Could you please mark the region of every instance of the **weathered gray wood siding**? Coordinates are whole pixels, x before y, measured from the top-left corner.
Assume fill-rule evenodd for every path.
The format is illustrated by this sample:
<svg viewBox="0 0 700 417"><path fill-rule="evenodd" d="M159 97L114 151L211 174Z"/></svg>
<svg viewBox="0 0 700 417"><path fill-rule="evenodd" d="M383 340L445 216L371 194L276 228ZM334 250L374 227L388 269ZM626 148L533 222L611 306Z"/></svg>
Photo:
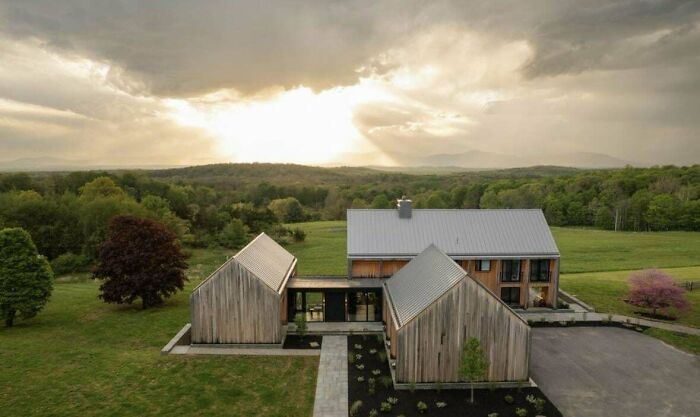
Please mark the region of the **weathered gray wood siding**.
<svg viewBox="0 0 700 417"><path fill-rule="evenodd" d="M232 259L223 266L209 279L193 291L190 298L192 333L192 343L210 344L265 343L281 343L282 338L281 314L280 309L282 304L280 295L240 265L236 260Z"/></svg>
<svg viewBox="0 0 700 417"><path fill-rule="evenodd" d="M487 381L509 381L524 380L528 379L530 332L529 326L491 293L472 279L468 277L461 281L411 321L399 329L393 342L396 346L396 377L399 382L460 382L459 369L462 349L466 340L471 337L478 338L490 361Z"/></svg>

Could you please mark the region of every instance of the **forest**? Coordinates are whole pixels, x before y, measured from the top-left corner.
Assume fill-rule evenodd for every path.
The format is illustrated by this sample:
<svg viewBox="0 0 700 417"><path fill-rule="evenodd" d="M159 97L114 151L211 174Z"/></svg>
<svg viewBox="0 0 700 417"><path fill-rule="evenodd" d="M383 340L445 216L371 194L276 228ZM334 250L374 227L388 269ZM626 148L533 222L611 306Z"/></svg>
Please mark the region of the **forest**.
<svg viewBox="0 0 700 417"><path fill-rule="evenodd" d="M393 208L396 198L407 195L417 208L541 208L551 226L593 227L601 229L635 231L700 230L700 166L679 167L671 166L606 170L584 170L554 167L539 167L490 171L473 171L433 174L382 171L368 168L326 168L279 164L220 164L183 168L148 171L100 171L57 173L0 173L0 227L21 227L28 231L41 253L49 259L57 272L74 270L91 264L104 237L109 219L119 214L130 214L159 221L176 234L184 247L240 247L254 234L265 231L281 242L305 239L303 230L285 224L309 221L344 219L346 208Z"/></svg>

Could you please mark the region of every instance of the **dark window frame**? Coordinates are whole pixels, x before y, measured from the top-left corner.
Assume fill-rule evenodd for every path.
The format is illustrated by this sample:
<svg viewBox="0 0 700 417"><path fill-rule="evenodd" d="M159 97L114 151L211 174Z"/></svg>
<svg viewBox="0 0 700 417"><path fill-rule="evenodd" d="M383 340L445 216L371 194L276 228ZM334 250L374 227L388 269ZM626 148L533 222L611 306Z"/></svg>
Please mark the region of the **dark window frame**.
<svg viewBox="0 0 700 417"><path fill-rule="evenodd" d="M521 282L521 264L520 259L507 259L501 261L500 282ZM511 266L508 271L505 267L507 265Z"/></svg>
<svg viewBox="0 0 700 417"><path fill-rule="evenodd" d="M549 282L551 278L550 269L550 259L531 259L530 262L530 272L529 277L531 282Z"/></svg>
<svg viewBox="0 0 700 417"><path fill-rule="evenodd" d="M491 260L489 259L479 259L475 260L475 271L480 272L490 272L491 270ZM488 262L488 267L487 269L483 269L483 262Z"/></svg>
<svg viewBox="0 0 700 417"><path fill-rule="evenodd" d="M500 296L502 301L503 301L510 306L520 306L520 287L501 287L501 291ZM513 293L517 295L517 297L513 297ZM513 301L514 298L517 298L517 300Z"/></svg>

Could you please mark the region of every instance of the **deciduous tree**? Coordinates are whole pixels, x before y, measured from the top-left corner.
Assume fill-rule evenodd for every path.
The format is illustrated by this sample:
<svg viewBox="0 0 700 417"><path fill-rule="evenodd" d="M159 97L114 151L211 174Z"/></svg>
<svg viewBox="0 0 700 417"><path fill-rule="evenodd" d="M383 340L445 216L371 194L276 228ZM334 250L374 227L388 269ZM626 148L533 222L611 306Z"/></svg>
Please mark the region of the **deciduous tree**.
<svg viewBox="0 0 700 417"><path fill-rule="evenodd" d="M483 350L478 339L474 337L468 339L462 351L461 360L460 373L463 379L471 383L471 403L474 404L474 389L473 384L481 380L485 377L487 371L490 363Z"/></svg>
<svg viewBox="0 0 700 417"><path fill-rule="evenodd" d="M660 270L652 269L632 273L629 278L629 283L630 287L628 297L628 302L635 306L652 310L653 315L657 315L657 309L665 310L672 307L680 311L685 311L688 307L688 303L684 297L685 290L674 285L673 279L668 275Z"/></svg>
<svg viewBox="0 0 700 417"><path fill-rule="evenodd" d="M140 297L144 309L162 304L163 300L183 288L187 279L184 273L186 266L185 257L176 241L176 236L163 225L154 221L131 216L116 216L110 222L106 240L99 248L98 265L93 272L93 277L105 280L100 287L100 296L105 302L130 304Z"/></svg>

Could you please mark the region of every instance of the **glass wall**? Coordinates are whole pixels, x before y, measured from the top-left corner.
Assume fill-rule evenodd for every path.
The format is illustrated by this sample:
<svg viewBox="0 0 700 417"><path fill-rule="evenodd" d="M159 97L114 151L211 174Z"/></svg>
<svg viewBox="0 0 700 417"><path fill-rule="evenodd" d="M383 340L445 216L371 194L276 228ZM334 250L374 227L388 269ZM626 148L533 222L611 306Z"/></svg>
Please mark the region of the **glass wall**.
<svg viewBox="0 0 700 417"><path fill-rule="evenodd" d="M324 321L324 301L323 292L319 291L294 291L290 296L293 300L289 313L288 321L293 322L295 316L300 313L305 314L307 322L320 322Z"/></svg>
<svg viewBox="0 0 700 417"><path fill-rule="evenodd" d="M368 291L363 290L359 291L350 291L348 294L348 321L381 321L381 314L382 303L380 290L372 290Z"/></svg>

